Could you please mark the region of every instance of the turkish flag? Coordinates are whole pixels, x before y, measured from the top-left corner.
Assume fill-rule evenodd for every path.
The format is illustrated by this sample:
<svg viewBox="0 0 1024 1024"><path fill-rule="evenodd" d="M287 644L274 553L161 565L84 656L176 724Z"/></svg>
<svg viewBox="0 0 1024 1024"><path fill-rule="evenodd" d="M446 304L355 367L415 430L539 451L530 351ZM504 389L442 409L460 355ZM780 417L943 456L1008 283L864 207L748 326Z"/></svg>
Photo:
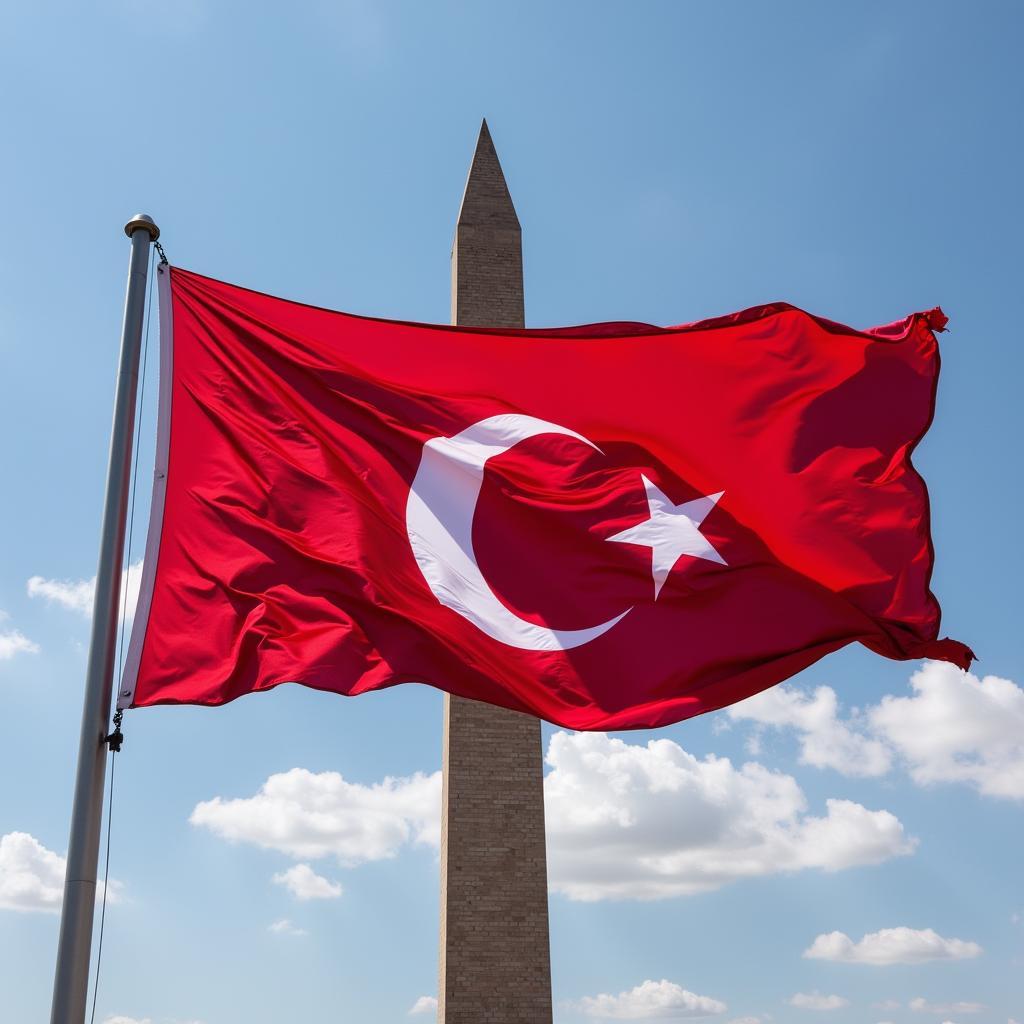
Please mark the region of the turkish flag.
<svg viewBox="0 0 1024 1024"><path fill-rule="evenodd" d="M973 654L958 642L937 639L940 610L928 587L933 562L926 487L909 460L933 415L939 359L935 335L945 322L938 310L870 331L853 330L780 303L677 328L621 323L556 330L492 330L405 323L353 316L275 298L177 269L161 268L162 385L156 486L141 595L119 705L218 704L289 681L349 695L413 680L580 730L656 727L730 704L777 683L854 640L891 659L939 658L967 667Z"/></svg>

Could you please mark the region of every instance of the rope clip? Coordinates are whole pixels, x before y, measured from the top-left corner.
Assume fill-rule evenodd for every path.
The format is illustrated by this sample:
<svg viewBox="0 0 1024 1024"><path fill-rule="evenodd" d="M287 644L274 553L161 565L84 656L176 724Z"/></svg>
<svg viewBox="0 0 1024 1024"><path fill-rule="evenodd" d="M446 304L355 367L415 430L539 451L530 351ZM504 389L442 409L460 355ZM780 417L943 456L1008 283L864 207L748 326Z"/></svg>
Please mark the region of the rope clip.
<svg viewBox="0 0 1024 1024"><path fill-rule="evenodd" d="M121 729L121 725L123 718L123 711L118 709L113 717L114 731L104 738L111 753L120 753L124 739L124 735Z"/></svg>

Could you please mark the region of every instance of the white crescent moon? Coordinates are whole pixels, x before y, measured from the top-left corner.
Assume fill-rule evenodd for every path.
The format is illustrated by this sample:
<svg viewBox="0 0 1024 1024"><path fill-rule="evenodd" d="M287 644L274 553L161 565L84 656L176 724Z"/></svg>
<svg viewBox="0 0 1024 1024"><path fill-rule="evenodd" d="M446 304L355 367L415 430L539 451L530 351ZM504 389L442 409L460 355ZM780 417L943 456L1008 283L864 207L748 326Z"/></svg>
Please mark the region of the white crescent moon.
<svg viewBox="0 0 1024 1024"><path fill-rule="evenodd" d="M418 565L428 585L441 604L459 613L490 637L514 648L541 651L569 650L592 641L620 621L630 609L609 620L592 627L573 630L555 630L526 621L507 608L494 593L479 569L472 544L472 526L486 462L528 438L548 433L570 436L600 451L589 439L567 428L526 415L504 414L480 420L453 437L435 437L424 444L421 460L409 494L406 512L407 535Z"/></svg>

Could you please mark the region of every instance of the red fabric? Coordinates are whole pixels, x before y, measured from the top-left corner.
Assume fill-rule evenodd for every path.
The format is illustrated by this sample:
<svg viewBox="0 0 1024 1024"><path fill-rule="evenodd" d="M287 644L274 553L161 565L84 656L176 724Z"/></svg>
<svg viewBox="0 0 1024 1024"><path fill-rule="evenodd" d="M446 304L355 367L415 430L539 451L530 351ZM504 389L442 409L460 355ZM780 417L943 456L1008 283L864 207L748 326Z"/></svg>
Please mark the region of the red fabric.
<svg viewBox="0 0 1024 1024"><path fill-rule="evenodd" d="M558 330L497 331L373 320L293 303L173 269L174 360L167 490L151 611L146 622L134 706L173 703L217 704L288 681L351 695L412 680L583 730L656 727L730 704L777 683L854 640L891 659L939 658L967 667L973 654L957 642L937 639L940 610L928 587L933 562L926 490L909 457L932 419L939 359L931 324L941 327L941 310L862 333L779 303L679 328L616 324ZM504 606L528 621L559 629L582 629L631 609L614 628L567 652L524 650L496 641L433 595L413 555L404 517L425 441L457 434L475 422L511 411L577 431L600 450L566 436L543 433L488 461L472 525L472 549L483 576ZM727 564L682 555L655 600L650 548L606 539L650 518L641 473L677 504L724 491L699 528Z"/></svg>

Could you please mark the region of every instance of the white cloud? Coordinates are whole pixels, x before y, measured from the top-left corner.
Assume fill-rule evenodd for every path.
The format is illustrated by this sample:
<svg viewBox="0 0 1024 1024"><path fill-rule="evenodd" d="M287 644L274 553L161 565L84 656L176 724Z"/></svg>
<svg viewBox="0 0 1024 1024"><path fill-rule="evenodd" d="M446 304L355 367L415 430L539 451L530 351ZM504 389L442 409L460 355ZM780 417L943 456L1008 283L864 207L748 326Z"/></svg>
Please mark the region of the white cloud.
<svg viewBox="0 0 1024 1024"><path fill-rule="evenodd" d="M849 1000L838 995L824 995L815 991L810 993L796 993L789 999L789 1004L798 1008L819 1011L826 1011L840 1009L849 1005Z"/></svg>
<svg viewBox="0 0 1024 1024"><path fill-rule="evenodd" d="M292 936L303 936L307 934L305 930L296 926L287 917L276 921L268 926L268 930L276 934L282 934Z"/></svg>
<svg viewBox="0 0 1024 1024"><path fill-rule="evenodd" d="M629 744L605 734L553 734L546 757L551 769L545 781L551 887L573 899L656 899L712 890L737 880L813 868L831 871L883 861L914 850L898 819L887 811L873 811L848 800L828 800L824 817L808 815L806 798L794 778L752 763L736 769L729 760L711 755L700 761L669 739L652 740L645 745Z"/></svg>
<svg viewBox="0 0 1024 1024"><path fill-rule="evenodd" d="M438 1000L434 996L422 995L415 1002L408 1012L409 1015L430 1014L436 1013L438 1006Z"/></svg>
<svg viewBox="0 0 1024 1024"><path fill-rule="evenodd" d="M695 994L670 981L664 979L660 981L647 980L629 991L623 991L617 995L605 994L584 997L577 1002L570 1004L573 1009L588 1016L598 1018L628 1020L657 1019L690 1019L722 1014L728 1009L725 1003L709 997Z"/></svg>
<svg viewBox="0 0 1024 1024"><path fill-rule="evenodd" d="M908 1005L911 1010L945 1015L952 1014L972 1014L981 1012L987 1008L983 1003L962 1001L950 1003L931 1003L922 997L918 997L910 1001Z"/></svg>
<svg viewBox="0 0 1024 1024"><path fill-rule="evenodd" d="M5 629L0 631L0 662L11 659L20 653L38 653L40 649L38 645L27 637L17 629ZM0 623L9 617L0 610Z"/></svg>
<svg viewBox="0 0 1024 1024"><path fill-rule="evenodd" d="M21 911L38 911L57 912L62 904L65 870L65 859L42 845L30 833L12 832L0 837L0 908Z"/></svg>
<svg viewBox="0 0 1024 1024"><path fill-rule="evenodd" d="M818 935L802 956L809 958L884 966L895 964L912 964L938 960L954 960L978 957L984 950L976 943L944 938L931 929L917 930L906 927L895 927L867 934L856 944L844 933L839 931Z"/></svg>
<svg viewBox="0 0 1024 1024"><path fill-rule="evenodd" d="M726 1023L729 1024L761 1024L761 1019L755 1016L745 1016L736 1018Z"/></svg>
<svg viewBox="0 0 1024 1024"><path fill-rule="evenodd" d="M151 1018L137 1018L121 1015L115 1015L104 1018L103 1024L152 1024Z"/></svg>
<svg viewBox="0 0 1024 1024"><path fill-rule="evenodd" d="M343 891L342 886L317 874L306 864L300 863L282 872L275 874L272 879L274 883L285 886L297 899L304 901L316 899L332 899L340 897Z"/></svg>
<svg viewBox="0 0 1024 1024"><path fill-rule="evenodd" d="M440 771L428 776L421 773L402 778L388 777L373 786L347 782L338 772L315 773L299 768L270 776L253 798L225 799L219 797L197 804L189 819L193 825L208 828L221 837L283 852L296 858L315 859L333 855L339 863L348 866L395 856L399 849L410 843L439 844L441 780Z"/></svg>
<svg viewBox="0 0 1024 1024"><path fill-rule="evenodd" d="M856 721L844 722L837 717L838 703L835 691L826 686L819 686L811 696L792 686L778 685L728 708L726 713L733 721L750 721L762 726L778 728L790 727L798 731L801 748L800 763L822 768L831 768L845 775L871 777L884 775L890 770L892 759L890 751L878 740L864 735Z"/></svg>
<svg viewBox="0 0 1024 1024"><path fill-rule="evenodd" d="M0 908L24 912L58 912L62 902L66 864L65 858L48 849L28 833L13 831L0 837ZM120 883L111 880L108 901L113 903L119 900ZM102 881L98 886L98 899L102 896Z"/></svg>
<svg viewBox="0 0 1024 1024"><path fill-rule="evenodd" d="M913 851L915 844L894 815L845 800L827 800L821 817L809 814L806 797L794 779L754 763L737 768L727 759L709 756L700 761L668 739L633 745L606 735L555 733L550 740L545 791L551 889L578 900L666 898L713 890L734 881L813 868L830 871L881 862ZM253 797L233 799L219 797L197 804L189 821L228 840L252 843L305 861L332 856L345 867L392 857L411 844L439 845L441 773L387 779L374 785L351 784L336 772L315 773L297 768L270 777ZM274 878L294 892L331 884L303 863Z"/></svg>
<svg viewBox="0 0 1024 1024"><path fill-rule="evenodd" d="M926 662L911 678L912 697L887 696L867 711L840 718L837 697L832 688L821 686L812 695L790 686L779 685L727 709L728 720L754 722L755 730L748 739L748 751L759 753L762 729L794 729L799 737L801 763L836 770L848 776L875 777L886 774L898 758L918 784L967 783L986 796L1024 800L1024 689L1010 680L994 676L979 677L942 662Z"/></svg>
<svg viewBox="0 0 1024 1024"><path fill-rule="evenodd" d="M92 614L96 577L89 580L55 580L33 575L27 582L27 592L29 597L43 598L52 604L57 604L87 616Z"/></svg>
<svg viewBox="0 0 1024 1024"><path fill-rule="evenodd" d="M95 576L90 579L68 580L49 579L36 575L27 580L28 597L41 598L52 604L56 604L87 617L92 617L96 580ZM130 620L134 615L140 588L143 562L140 558L122 571L122 599L125 603L125 621Z"/></svg>
<svg viewBox="0 0 1024 1024"><path fill-rule="evenodd" d="M1011 681L994 676L980 678L946 663L929 662L911 676L912 697L887 696L868 713L872 727L904 758L913 779L919 783L966 782L988 796L1024 799L1024 690Z"/></svg>

